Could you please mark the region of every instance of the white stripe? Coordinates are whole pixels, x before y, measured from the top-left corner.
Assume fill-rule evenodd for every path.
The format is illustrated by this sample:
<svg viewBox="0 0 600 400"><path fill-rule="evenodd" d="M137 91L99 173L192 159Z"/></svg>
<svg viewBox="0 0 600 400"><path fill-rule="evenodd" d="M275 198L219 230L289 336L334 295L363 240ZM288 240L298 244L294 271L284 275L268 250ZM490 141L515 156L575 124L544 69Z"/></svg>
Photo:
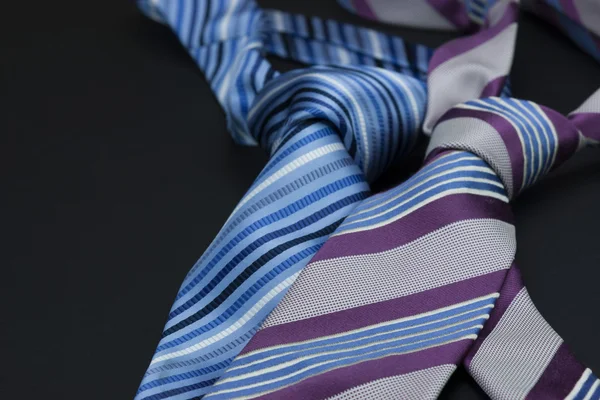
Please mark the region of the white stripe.
<svg viewBox="0 0 600 400"><path fill-rule="evenodd" d="M525 166L528 162L525 145L520 128L509 118L507 118L506 114L485 108L479 107L472 105L460 104L454 107L459 108L475 110L490 113L497 115L501 117L510 124L517 133L517 137L519 138L521 145L524 164L522 180L522 186L525 186L527 181L527 175L526 177L527 169Z"/></svg>
<svg viewBox="0 0 600 400"><path fill-rule="evenodd" d="M462 167L458 166L431 176L424 180L412 185L386 200L386 201L380 203L375 199L369 203L377 203L371 207L363 208L352 213L351 218L383 206L392 202L408 192L434 179L444 175L462 170L467 171L479 171L494 174L494 171L489 168L481 167ZM422 171L425 173L430 173L440 168L465 160L463 159L459 159L453 161L447 162L427 171ZM496 182L498 186L503 188L503 186ZM408 180L405 184L411 183Z"/></svg>
<svg viewBox="0 0 600 400"><path fill-rule="evenodd" d="M529 103L535 108L550 127L551 129L551 133L553 137L554 141L554 147L552 150L552 157L550 161L549 167L551 168L555 161L559 146L559 139L554 125L543 110L536 104L532 102Z"/></svg>
<svg viewBox="0 0 600 400"><path fill-rule="evenodd" d="M597 378L596 380L592 386L591 387L587 394L584 398L583 400L590 400L595 391L598 387L600 384L600 382Z"/></svg>
<svg viewBox="0 0 600 400"><path fill-rule="evenodd" d="M378 35L375 31L371 30L368 30L367 33L371 42L373 50L374 57L377 58L382 59L383 57L383 53L379 39Z"/></svg>
<svg viewBox="0 0 600 400"><path fill-rule="evenodd" d="M383 322L350 331L320 337L308 340L277 345L259 349L246 353L237 357L240 360L249 356L259 354L265 352L292 346L314 342L339 338L360 333L366 331L417 319L424 318L465 306L481 301L499 297L499 293L494 293L476 298L470 300L423 313L402 318ZM397 331L418 327L452 318L472 312L495 307L491 304L479 308L467 311L444 318L417 325L399 329ZM391 331L387 331L383 333L388 333ZM243 366L251 365L250 363ZM241 367L231 368L237 369Z"/></svg>
<svg viewBox="0 0 600 400"><path fill-rule="evenodd" d="M486 9L487 4L485 3L479 4L475 1L471 1L471 3L470 4L472 9L480 12L483 13Z"/></svg>
<svg viewBox="0 0 600 400"><path fill-rule="evenodd" d="M532 129L534 134L532 138L532 152L535 153L533 147L537 147L535 145L537 142L538 160L538 164L537 169L534 169L533 181L536 181L545 169L544 165L547 160L544 160L543 151L542 138L546 139L550 148L550 143L545 134L539 131L532 119L517 111L516 109L505 102L507 107L508 107L521 116L525 121L526 126ZM522 103L517 101L516 105L526 113L531 115L536 122L540 125L542 125L540 121L527 109L523 108Z"/></svg>
<svg viewBox="0 0 600 400"><path fill-rule="evenodd" d="M410 104L412 112L412 121L421 121L421 118L419 118L419 108L415 99L413 90L410 90L406 83L405 79L400 78L402 75L386 70L381 70L381 72L386 75L391 79L403 89L403 94L405 94Z"/></svg>
<svg viewBox="0 0 600 400"><path fill-rule="evenodd" d="M326 75L322 75L322 79L337 87L340 91L344 92L348 99L352 102L354 110L358 116L358 121L360 126L360 130L359 134L363 137L364 149L363 159L365 164L364 169L365 173L368 169L370 160L369 153L369 147L367 131L365 119L360 106L352 94L343 86L335 80Z"/></svg>
<svg viewBox="0 0 600 400"><path fill-rule="evenodd" d="M336 151L345 150L344 144L337 142L320 147L297 158L286 165L280 168L274 173L257 186L245 196L236 207L232 213L232 216L240 209L251 199L267 187L283 177L304 165L316 159Z"/></svg>
<svg viewBox="0 0 600 400"><path fill-rule="evenodd" d="M377 218L401 207L412 200L434 189L447 184L457 182L470 182L487 183L498 187L504 189L502 185L495 181L483 178L462 177L456 178L449 179L431 186L427 186L424 190L422 190L416 194L400 203L392 207L387 208L380 212L371 216L356 220L352 219L347 221L342 227L345 226L370 220ZM444 173L439 175L442 176L446 174ZM406 192L402 193L406 195ZM372 207L375 208L380 208L378 207Z"/></svg>
<svg viewBox="0 0 600 400"><path fill-rule="evenodd" d="M509 103L499 98L495 98L497 102L502 104L523 119L525 121L519 121L518 118L512 115L506 114L506 117L514 120L514 121L524 125L523 129L519 131L522 135L527 135L531 143L531 151L535 156L535 148L537 143L538 159L538 165L535 169L534 162L534 157L530 160L532 168L532 172L533 176L531 178L533 182L538 179L541 169L542 157L541 140L541 136L538 130L529 118L528 118ZM531 128L534 134L530 136L526 131L527 127Z"/></svg>
<svg viewBox="0 0 600 400"><path fill-rule="evenodd" d="M221 39L225 38L227 34L227 29L232 25L230 21L232 16L235 11L237 11L237 5L238 7L239 0L230 0L230 3L226 12L221 21L220 32L221 30Z"/></svg>
<svg viewBox="0 0 600 400"><path fill-rule="evenodd" d="M367 136L365 119L360 106L356 100L344 86L324 73L310 73L297 76L279 85L273 90L268 93L257 101L249 111L248 116L248 120L252 119L255 112L262 109L263 105L272 97L276 94L284 90L295 82L308 77L316 77L326 81L335 86L339 90L343 92L352 103L354 111L357 113L360 127L360 134L364 143L365 149L364 159L365 161L365 171L367 171L369 162L368 151L368 136Z"/></svg>
<svg viewBox="0 0 600 400"><path fill-rule="evenodd" d="M472 20L478 24L482 26L485 21L483 18L478 16L471 13L469 15L471 20Z"/></svg>
<svg viewBox="0 0 600 400"><path fill-rule="evenodd" d="M310 354L271 366L253 370L253 371L223 379L217 383L220 384L231 382L275 372L318 357L327 356L354 351L367 349L373 347L393 343L405 339L416 338L424 335L441 331L445 329L458 326L468 322L474 322L478 319L469 319L444 326L407 335L402 335L388 339L370 342L369 343L353 347L348 347L338 350L333 350ZM409 346L428 341L478 327L480 329L484 326L480 324L474 324L457 331L420 340L412 341L402 344L393 345L387 348L393 348ZM340 360L357 356L358 355L352 355L322 362L325 363ZM385 348L375 350L364 354L385 350ZM294 375L295 371L289 375Z"/></svg>
<svg viewBox="0 0 600 400"><path fill-rule="evenodd" d="M227 110L226 100L226 96L230 93L229 90L232 79L236 76L239 69L239 64L252 49L263 47L260 43L255 42L251 42L242 48L238 50L238 53L236 57L227 69L227 74L226 74L220 87L218 88L217 97L220 103L224 105Z"/></svg>
<svg viewBox="0 0 600 400"><path fill-rule="evenodd" d="M495 177L494 171L489 168L483 167L470 166L468 167L458 167L447 170L431 176L409 187L382 203L353 213L350 218L345 221L345 225L375 218L398 208L415 198L432 189L449 183L461 181L471 181L475 182L488 183L504 190L504 186L499 182L484 178L464 177L453 178L425 188L416 194L396 205L378 213L361 219L354 219L354 217L379 208L382 208L386 205L398 199L417 188L424 186L429 182L437 178L445 176L455 172L464 171L474 171L488 173Z"/></svg>
<svg viewBox="0 0 600 400"><path fill-rule="evenodd" d="M469 160L480 160L480 158L466 152L450 150L435 160L435 163L441 162L449 157L457 154L462 152L465 155L456 160L452 161L446 161L439 165L434 166L434 163L428 165L423 167L423 169L418 173L428 173L444 166L452 164L453 162ZM373 195L362 201L360 205L361 209L371 204L375 203L379 203L383 197L391 196L400 186L397 187L389 191ZM406 184L413 181L417 174L407 180L404 184Z"/></svg>
<svg viewBox="0 0 600 400"><path fill-rule="evenodd" d="M285 29L285 25L284 16L282 12L278 12L276 11L271 13L272 19L273 23L274 21L274 26L277 31L282 31L282 33Z"/></svg>
<svg viewBox="0 0 600 400"><path fill-rule="evenodd" d="M299 271L289 277L272 289L238 320L233 325L211 337L204 340L194 345L175 352L167 353L153 359L150 365L152 365L162 361L186 355L206 347L223 339L241 328L249 321L268 303L276 296L292 284L296 279L299 274Z"/></svg>
<svg viewBox="0 0 600 400"><path fill-rule="evenodd" d="M586 368L580 378L575 385L570 393L565 398L565 400L573 400L577 395L580 391L583 385L587 380L591 374L591 370L588 368Z"/></svg>
<svg viewBox="0 0 600 400"><path fill-rule="evenodd" d="M455 189L450 189L436 195L428 198L416 205L407 209L403 212L395 215L390 218L372 225L345 230L341 229L339 232L335 232L329 237L338 236L351 233L376 229L394 222L415 211L433 202L445 197L456 194L469 194L494 198L502 201L508 203L508 198L505 196L491 191L468 188L459 188Z"/></svg>
<svg viewBox="0 0 600 400"><path fill-rule="evenodd" d="M382 199L393 195L401 186L399 185L394 188L388 191L387 191L372 195L365 199L361 202L359 207L357 207L353 213L363 209L368 206L375 203L381 203ZM437 162L446 158L454 154L458 153L458 151L450 151L444 154L434 161ZM406 180L403 185L413 181L416 175L416 174ZM439 167L435 167L427 170L426 172L433 171ZM422 170L430 167L430 166L423 166L423 169L418 172L420 173L424 171ZM450 163L446 163L442 165L446 165Z"/></svg>
<svg viewBox="0 0 600 400"><path fill-rule="evenodd" d="M552 132L547 132L542 122L539 117L541 115L537 115L525 107L523 106L522 102L517 101L516 105L526 113L532 117L529 120L533 119L539 125L541 130L538 135L539 139L539 144L538 148L540 161L539 162L539 170L536 175L536 179L542 174L547 171L547 167L550 160L552 149L553 145L549 136ZM544 160L543 151L543 143L547 144L548 150L548 158ZM531 102L526 102L531 106L535 108L537 105ZM544 114L538 106L536 109L540 114ZM532 128L536 125L533 124L529 124ZM535 132L538 132L537 128ZM551 122L549 125L552 126Z"/></svg>
<svg viewBox="0 0 600 400"><path fill-rule="evenodd" d="M337 53L339 58L339 62L342 64L348 64L351 62L350 53L347 49L340 47L337 48Z"/></svg>
<svg viewBox="0 0 600 400"><path fill-rule="evenodd" d="M320 348L335 345L346 345L357 341L369 339L374 339L379 336L402 332L409 329L426 327L426 326L460 316L469 313L465 312L453 316L408 327L391 330L344 341L314 346L309 349L295 350L277 354L264 358L236 367L227 369L230 371L241 369L266 362L275 359L304 351L313 351ZM349 347L341 351L349 351L366 347L377 344L387 343L393 341L414 337L453 327L459 325L484 319L489 319L489 313L485 313L451 324L445 325L436 329L423 330L413 334L407 335L400 334L392 339L381 341L374 341L361 347ZM479 309L470 311L474 311L488 309L492 309L494 305L488 305ZM329 353L319 353L314 356L318 356ZM418 343L421 341L411 342L412 343Z"/></svg>
<svg viewBox="0 0 600 400"><path fill-rule="evenodd" d="M508 197L511 198L514 192L511 160L505 143L497 129L489 123L482 119L473 117L457 117L442 122L436 126L436 134L432 136L427 149L427 154L431 154L434 149L444 149L449 145L456 148L464 148L465 150L477 152L479 159L486 161L489 166L493 169L505 186L508 193ZM473 143L477 143L477 151L472 147Z"/></svg>
<svg viewBox="0 0 600 400"><path fill-rule="evenodd" d="M311 369L334 362L354 357L355 356L351 356L334 360L326 361L303 368L285 376L280 377L269 380L248 385L219 391L211 393L210 395L214 395L223 393L227 393L254 388L260 386L273 383L296 376ZM382 356L371 359L358 361L354 363L341 366L337 366L325 371L320 372L319 375L334 369L351 366L357 364L370 360L376 360L393 356L412 353L426 350L430 348L438 347L463 340L467 339L474 340L478 337L474 334L469 334L458 338L444 342L438 343L418 349L407 351L399 351L386 354ZM284 387L279 387L268 391L247 396L233 397L229 400L238 399L246 399L253 398L266 393L282 389ZM385 350L386 349L380 349L376 351L364 354L366 355ZM220 385L223 381L218 381L214 386ZM464 330L472 329L474 327L471 327ZM297 382L292 383L296 384Z"/></svg>

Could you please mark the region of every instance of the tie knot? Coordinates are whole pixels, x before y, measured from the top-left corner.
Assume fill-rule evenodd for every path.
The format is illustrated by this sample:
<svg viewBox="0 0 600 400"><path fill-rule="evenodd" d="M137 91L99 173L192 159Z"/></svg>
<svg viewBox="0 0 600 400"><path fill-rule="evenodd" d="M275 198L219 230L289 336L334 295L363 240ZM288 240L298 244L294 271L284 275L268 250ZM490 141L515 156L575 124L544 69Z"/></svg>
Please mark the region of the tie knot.
<svg viewBox="0 0 600 400"><path fill-rule="evenodd" d="M248 114L248 127L253 138L273 154L294 136L311 133L325 126L339 136L343 145L369 181L373 181L386 169L396 156L409 150L417 137L424 117L426 98L425 82L408 76L374 67L313 67L283 74L269 82L256 98Z"/></svg>
<svg viewBox="0 0 600 400"><path fill-rule="evenodd" d="M501 179L510 198L514 198L517 194L574 154L581 147L588 142L576 124L571 120L553 110L529 101L507 98L492 97L467 102L459 105L447 112L434 129L428 151L428 158L432 157L446 149L464 150L475 154L487 162Z"/></svg>

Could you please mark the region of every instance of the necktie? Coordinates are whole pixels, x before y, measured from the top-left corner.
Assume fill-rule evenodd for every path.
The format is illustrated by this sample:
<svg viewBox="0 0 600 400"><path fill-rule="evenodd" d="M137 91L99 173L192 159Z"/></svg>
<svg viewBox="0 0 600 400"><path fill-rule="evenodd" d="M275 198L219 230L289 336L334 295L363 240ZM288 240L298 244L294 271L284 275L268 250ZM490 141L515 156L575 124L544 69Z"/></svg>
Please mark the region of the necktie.
<svg viewBox="0 0 600 400"><path fill-rule="evenodd" d="M345 220L306 267L287 294L205 399L356 399L410 399L435 398L457 365L463 361L480 386L494 399L600 399L600 380L575 360L560 338L538 313L521 281L514 262L516 240L509 201L584 146L600 144L600 89L567 119L551 109L527 101L496 97L474 100L456 106L444 115L434 129L423 169L398 187L363 201Z"/></svg>
<svg viewBox="0 0 600 400"><path fill-rule="evenodd" d="M137 398L189 398L203 395L254 333L260 322L277 303L303 267L335 228L360 200L368 195L367 183L376 178L394 158L408 152L423 117L424 91L422 82L430 55L427 48L409 46L397 38L343 24L260 9L251 1L168 1L139 4L149 16L172 27L205 74L226 113L229 129L237 143L259 144L271 152L271 160L233 213L218 236L184 281L171 312L160 344L138 392ZM452 42L437 51L430 64L429 85L439 94L428 98L426 130L452 105L471 98L508 92L505 83L512 57L512 49L516 31L516 10L512 2L504 2L490 18L479 19L470 29L489 28L479 34ZM315 67L279 75L264 58L266 52L302 62L352 66L343 68ZM403 74L384 71L373 66L383 67ZM454 79L447 80L447 72L452 70Z"/></svg>
<svg viewBox="0 0 600 400"><path fill-rule="evenodd" d="M485 22L486 15L495 13L501 6L503 0L401 0L393 2L386 0L337 0L347 9L364 17L374 20L408 26L424 27L443 30L471 30L478 25ZM521 0L522 7L534 13L560 29L585 51L600 62L600 3L596 0Z"/></svg>
<svg viewBox="0 0 600 400"><path fill-rule="evenodd" d="M301 270L348 213L369 194L369 183L378 177L393 160L411 150L424 116L426 95L424 78L431 51L425 47L408 45L398 38L344 24L261 9L252 1L167 1L140 4L147 15L171 26L204 73L227 116L229 129L237 143L259 144L271 153L270 160L231 215L216 238L186 277L174 302L159 345L137 393L136 399L189 398L202 396L222 373L281 298ZM265 58L266 53L292 58L302 62L335 65L310 67L279 75Z"/></svg>

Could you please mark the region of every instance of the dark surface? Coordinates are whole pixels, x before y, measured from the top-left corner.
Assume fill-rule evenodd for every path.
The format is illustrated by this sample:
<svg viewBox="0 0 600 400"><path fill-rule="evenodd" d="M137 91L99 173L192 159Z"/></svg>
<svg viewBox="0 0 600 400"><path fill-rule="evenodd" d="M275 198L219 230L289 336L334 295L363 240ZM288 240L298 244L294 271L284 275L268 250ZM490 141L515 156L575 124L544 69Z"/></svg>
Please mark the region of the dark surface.
<svg viewBox="0 0 600 400"><path fill-rule="evenodd" d="M168 30L141 17L132 3L121 1L100 2L6 2L0 27L0 152L5 236L2 249L8 264L1 282L1 328L0 399L131 399L157 343L172 301L184 275L205 249L267 159L260 149L235 146L225 130L224 116L197 68ZM598 316L600 267L600 149L584 151L518 199L515 204L519 245L518 260L534 302L583 362L600 372L600 320ZM571 111L600 85L600 66L550 27L526 15L522 20L513 76L514 96L534 100L563 112ZM348 14L331 1L305 1L288 4L272 0L267 5L381 27ZM463 370L458 370L441 396L445 399L474 399L487 398ZM452 35L386 27L386 31L401 34L409 40L437 46ZM397 182L419 163L418 153L405 165L395 167L378 186L385 187Z"/></svg>

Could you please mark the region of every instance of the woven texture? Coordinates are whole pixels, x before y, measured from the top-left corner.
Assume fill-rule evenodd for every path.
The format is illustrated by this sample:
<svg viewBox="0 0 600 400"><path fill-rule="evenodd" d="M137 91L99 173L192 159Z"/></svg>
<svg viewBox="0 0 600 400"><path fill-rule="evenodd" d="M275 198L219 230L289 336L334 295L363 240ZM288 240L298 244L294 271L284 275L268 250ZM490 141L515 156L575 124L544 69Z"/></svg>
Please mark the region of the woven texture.
<svg viewBox="0 0 600 400"><path fill-rule="evenodd" d="M578 390L595 396L595 378L573 359L562 388L544 383L557 355L571 357L559 338L523 297L497 318L494 305L506 296L502 290L512 271L516 240L508 201L581 148L598 143L598 93L567 118L534 103L509 98L508 78L517 30L518 1L448 1L442 14L435 2L411 2L407 9L435 28L463 30L472 34L445 44L435 51L369 29L261 8L252 0L157 0L138 3L147 16L171 27L203 72L226 114L231 136L240 144L262 146L271 158L204 254L188 273L176 297L155 354L139 388L136 399L245 398L319 398L351 396L434 398L461 360L485 390L495 398L516 398L528 394ZM409 153L421 130L433 137L423 169L400 186L371 198L369 186L396 160ZM534 320L539 334L520 338L538 360L506 371L496 368L499 347L515 339L503 331ZM345 1L344 6L376 20L387 2ZM307 67L279 74L266 59L267 53L305 63Z"/></svg>

